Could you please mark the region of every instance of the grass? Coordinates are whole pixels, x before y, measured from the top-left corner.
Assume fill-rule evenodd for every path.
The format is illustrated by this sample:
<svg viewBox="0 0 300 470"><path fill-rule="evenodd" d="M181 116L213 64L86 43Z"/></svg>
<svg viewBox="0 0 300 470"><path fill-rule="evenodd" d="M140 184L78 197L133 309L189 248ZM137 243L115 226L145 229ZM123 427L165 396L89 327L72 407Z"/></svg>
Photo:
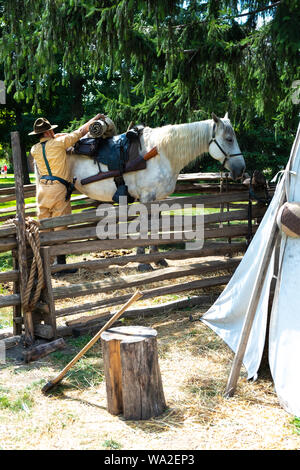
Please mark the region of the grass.
<svg viewBox="0 0 300 470"><path fill-rule="evenodd" d="M7 252L3 253L0 253L0 271L4 271L11 270L12 268L12 257L11 252Z"/></svg>
<svg viewBox="0 0 300 470"><path fill-rule="evenodd" d="M12 315L11 308L1 308L0 319L0 330L4 328L12 327L13 325Z"/></svg>
<svg viewBox="0 0 300 470"><path fill-rule="evenodd" d="M298 417L294 417L292 421L292 425L294 426L295 431L299 436L300 434L300 418Z"/></svg>
<svg viewBox="0 0 300 470"><path fill-rule="evenodd" d="M13 218L13 210L16 206L16 201L9 201L7 202L2 202L0 205L1 209L7 209L7 212L1 212L1 216L10 215L11 213ZM35 204L36 200L35 196L30 198L26 198L25 200L25 204ZM24 212L32 211L32 209L28 208L24 210L26 211Z"/></svg>
<svg viewBox="0 0 300 470"><path fill-rule="evenodd" d="M0 309L0 329L12 326L13 322L12 321L12 308L7 307ZM0 253L0 271L7 271L12 269L12 256L10 251L6 253ZM0 285L0 295L6 295L11 293L11 284L3 282Z"/></svg>
<svg viewBox="0 0 300 470"><path fill-rule="evenodd" d="M0 189L3 188L13 187L15 184L14 176L13 174L9 174L6 178L1 177L0 180ZM9 211L7 212L3 212L2 211L1 216L11 215L13 218L14 214L14 213L9 210L10 208L15 207L17 201L13 200L11 201L3 202L0 204L0 208L3 210L7 209ZM36 198L35 197L25 198L25 204L35 204L36 200ZM30 174L30 179L31 183L35 183L35 178L34 174ZM0 225L4 224L6 222L5 221L0 223ZM29 209L24 212L28 212Z"/></svg>
<svg viewBox="0 0 300 470"><path fill-rule="evenodd" d="M99 362L97 352L99 352L99 345L90 349L72 368L66 375L66 379L69 385L76 388L93 387L98 386L103 380L103 374L99 368ZM51 359L63 369L73 358L90 340L93 336L87 335L77 338L70 338L66 340L68 346L67 350L64 350L55 352L51 355Z"/></svg>
<svg viewBox="0 0 300 470"><path fill-rule="evenodd" d="M1 329L13 326L12 315L12 307L0 308L0 329ZM12 269L12 256L10 251L6 253L0 253L0 271L7 271ZM11 293L11 287L9 283L2 282L0 285L0 295L6 295Z"/></svg>
<svg viewBox="0 0 300 470"><path fill-rule="evenodd" d="M22 390L15 393L11 390L2 388L0 388L0 409L5 409L16 413L19 412L24 412L28 413L33 406L34 405L34 401L30 392L28 389Z"/></svg>
<svg viewBox="0 0 300 470"><path fill-rule="evenodd" d="M0 188L3 187L10 187L14 186L15 182L14 174L7 174L7 177L0 177ZM34 173L30 173L29 176L31 183L35 183L35 177Z"/></svg>
<svg viewBox="0 0 300 470"><path fill-rule="evenodd" d="M8 175L6 178L2 177L0 177L0 188L11 187L13 187L15 182L14 177L13 175Z"/></svg>
<svg viewBox="0 0 300 470"><path fill-rule="evenodd" d="M106 440L103 442L103 446L105 449L112 450L118 450L122 449L122 445L116 441L115 441L112 439L108 440Z"/></svg>
<svg viewBox="0 0 300 470"><path fill-rule="evenodd" d="M232 351L202 323L189 321L187 312L181 311L135 321L132 323L155 328L158 333L158 354L164 392L168 408L162 415L145 421L126 421L120 416L110 415L107 411L105 382L103 378L102 353L100 343L96 343L78 363L73 376L65 378L52 394L42 395L41 389L45 382L56 376L63 366L90 340L90 336L67 339L67 349L52 354L32 364L20 366L10 364L0 370L0 429L2 449L68 449L89 450L96 449L116 450L156 449L165 450L268 449L300 449L300 419L292 420L280 406L272 385L269 381L258 379L255 383L248 382L244 370L239 381L237 392L233 398L227 400L223 395L232 359ZM204 310L194 309L195 318Z"/></svg>

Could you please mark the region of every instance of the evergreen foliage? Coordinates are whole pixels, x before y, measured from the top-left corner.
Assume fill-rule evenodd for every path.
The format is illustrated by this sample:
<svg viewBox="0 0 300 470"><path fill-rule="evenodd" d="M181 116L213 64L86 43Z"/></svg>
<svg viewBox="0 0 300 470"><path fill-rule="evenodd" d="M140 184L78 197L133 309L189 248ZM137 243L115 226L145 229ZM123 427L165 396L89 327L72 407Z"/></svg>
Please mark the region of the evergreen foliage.
<svg viewBox="0 0 300 470"><path fill-rule="evenodd" d="M292 102L292 83L300 78L299 61L300 29L300 15L299 0L284 0L272 2L265 0L207 0L37 0L0 0L0 59L9 98L8 110L22 109L24 138L36 116L43 114L62 127L70 129L92 114L101 110L114 119L120 131L124 131L132 120L152 126L209 119L212 111L223 116L227 110L238 134L240 146L245 153L248 168L264 169L273 173L286 162L299 118L299 106ZM211 160L203 159L202 169L213 169ZM7 128L0 122L0 136Z"/></svg>

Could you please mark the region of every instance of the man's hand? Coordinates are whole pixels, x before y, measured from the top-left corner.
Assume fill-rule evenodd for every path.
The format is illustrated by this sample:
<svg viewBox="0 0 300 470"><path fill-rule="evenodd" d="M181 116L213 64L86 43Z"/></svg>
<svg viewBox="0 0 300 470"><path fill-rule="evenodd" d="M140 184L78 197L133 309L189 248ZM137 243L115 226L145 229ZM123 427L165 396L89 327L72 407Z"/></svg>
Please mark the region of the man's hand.
<svg viewBox="0 0 300 470"><path fill-rule="evenodd" d="M98 114L94 117L94 121L95 120L103 119L104 120L106 116L103 114L100 113Z"/></svg>
<svg viewBox="0 0 300 470"><path fill-rule="evenodd" d="M104 115L100 113L97 115L82 126L79 129L81 133L81 137L82 137L88 132L90 124L96 120L103 119L105 119L105 115Z"/></svg>

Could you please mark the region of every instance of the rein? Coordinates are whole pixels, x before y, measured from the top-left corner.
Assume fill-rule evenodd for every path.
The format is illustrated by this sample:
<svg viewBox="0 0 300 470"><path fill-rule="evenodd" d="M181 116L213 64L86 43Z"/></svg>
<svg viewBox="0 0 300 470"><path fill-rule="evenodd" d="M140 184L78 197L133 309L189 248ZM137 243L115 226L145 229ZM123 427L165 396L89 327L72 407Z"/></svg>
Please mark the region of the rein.
<svg viewBox="0 0 300 470"><path fill-rule="evenodd" d="M226 152L225 151L221 146L216 139L215 135L216 133L216 123L214 123L213 126L212 136L210 141L209 142L209 146L213 143L215 143L219 149L220 149L224 156L224 159L222 163L222 167L223 169L225 165L229 158L237 156L242 155L241 151L240 153L231 154Z"/></svg>

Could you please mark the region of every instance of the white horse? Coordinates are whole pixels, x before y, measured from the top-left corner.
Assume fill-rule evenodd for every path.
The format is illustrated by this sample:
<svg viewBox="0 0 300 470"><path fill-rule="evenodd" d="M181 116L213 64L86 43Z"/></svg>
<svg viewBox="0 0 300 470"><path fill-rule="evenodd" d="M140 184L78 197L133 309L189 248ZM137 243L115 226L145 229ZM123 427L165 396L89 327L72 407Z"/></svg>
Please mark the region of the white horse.
<svg viewBox="0 0 300 470"><path fill-rule="evenodd" d="M245 168L245 162L236 139L235 134L227 114L221 119L212 112L212 119L186 124L171 125L155 128L145 127L141 140L141 153L144 154L154 147L158 149L158 155L147 161L147 167L143 170L127 173L123 175L125 183L131 196L143 203L161 200L174 192L178 176L182 168L202 154L207 153L220 162L224 168L228 169L233 179L237 179L243 175ZM81 186L81 180L93 175L98 172L98 167L90 157L74 154L70 158L71 177L76 178L76 188L92 199L107 202L112 202L112 198L117 188L113 178L87 184ZM152 269L150 265L139 265L139 270L147 270ZM107 166L100 163L101 171L108 171ZM145 253L145 248L137 248L138 254ZM160 260L157 264L167 266L166 260ZM157 247L151 247L151 251L157 251Z"/></svg>
<svg viewBox="0 0 300 470"><path fill-rule="evenodd" d="M234 180L241 177L245 169L245 162L238 145L234 131L226 113L225 118L218 118L215 114L211 114L214 119L185 124L171 125L155 128L145 127L141 140L141 153L145 153L156 146L158 151L158 155L147 161L147 167L143 170L123 174L125 183L131 196L143 203L164 199L174 191L179 173L186 165L201 155L207 152L229 170ZM70 156L71 176L77 178L75 188L93 199L105 202L112 202L112 198L117 189L113 178L103 180L85 185L81 185L81 180L93 175L98 172L98 167L90 157L74 154ZM107 166L100 163L101 171L108 171Z"/></svg>
<svg viewBox="0 0 300 470"><path fill-rule="evenodd" d="M227 114L221 119L212 112L212 119L193 123L166 126L155 128L146 127L141 138L141 153L145 154L155 146L158 151L158 155L148 160L146 169L124 174L123 178L131 196L143 203L160 200L165 198L174 192L179 173L188 163L205 153L209 153L213 158L221 163L223 167L229 170L233 179L237 179L243 175L245 168L245 162L236 139L235 134ZM82 185L81 180L97 173L99 169L92 158L83 155L71 154L69 160L71 177L76 179L75 185L78 190L92 199L104 202L111 202L117 188L113 178ZM35 164L37 190L39 182L39 175ZM107 171L108 167L100 162L101 171ZM151 265L140 265L141 270L150 269ZM162 260L158 264L166 265L166 261ZM139 253L144 252L144 248L138 248ZM157 251L157 246L152 248Z"/></svg>

